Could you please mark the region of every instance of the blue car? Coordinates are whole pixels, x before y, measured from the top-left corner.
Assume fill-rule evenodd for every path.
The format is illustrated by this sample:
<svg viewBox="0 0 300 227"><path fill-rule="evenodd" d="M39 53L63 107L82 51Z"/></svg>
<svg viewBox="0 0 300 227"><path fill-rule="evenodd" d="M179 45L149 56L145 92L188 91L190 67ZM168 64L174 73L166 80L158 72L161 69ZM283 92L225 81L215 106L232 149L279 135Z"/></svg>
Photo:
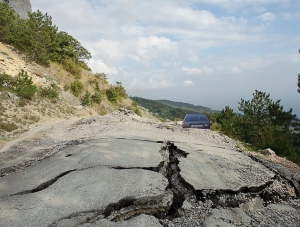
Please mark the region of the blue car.
<svg viewBox="0 0 300 227"><path fill-rule="evenodd" d="M206 114L194 113L192 114L186 114L186 115L182 123L182 128L193 128L206 129L210 129L210 121Z"/></svg>

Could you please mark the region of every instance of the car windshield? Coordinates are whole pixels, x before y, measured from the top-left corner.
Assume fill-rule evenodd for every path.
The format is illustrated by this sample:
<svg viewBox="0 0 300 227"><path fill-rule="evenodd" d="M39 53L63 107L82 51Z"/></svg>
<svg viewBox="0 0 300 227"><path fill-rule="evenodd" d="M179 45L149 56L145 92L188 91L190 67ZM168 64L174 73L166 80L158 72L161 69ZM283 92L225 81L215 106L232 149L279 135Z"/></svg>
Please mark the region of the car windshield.
<svg viewBox="0 0 300 227"><path fill-rule="evenodd" d="M187 115L186 119L184 120L188 122L203 121L208 121L208 119L206 115Z"/></svg>

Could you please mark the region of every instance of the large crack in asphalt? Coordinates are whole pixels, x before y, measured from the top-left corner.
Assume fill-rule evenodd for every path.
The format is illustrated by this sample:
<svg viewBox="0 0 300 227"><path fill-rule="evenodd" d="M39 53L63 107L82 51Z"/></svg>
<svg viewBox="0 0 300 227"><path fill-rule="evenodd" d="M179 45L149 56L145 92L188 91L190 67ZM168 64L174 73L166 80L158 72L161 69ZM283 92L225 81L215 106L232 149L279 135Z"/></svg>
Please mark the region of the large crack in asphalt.
<svg viewBox="0 0 300 227"><path fill-rule="evenodd" d="M195 190L193 186L186 182L180 174L180 170L179 166L180 158L187 158L188 153L177 148L172 141L166 141L159 151L164 159L157 167L128 167L116 166L111 168L118 170L131 169L138 169L157 172L161 173L164 177L168 179L168 185L164 194L157 196L150 196L139 198L134 198L130 197L124 198L115 203L111 203L102 210L96 210L77 213L61 219L49 226L54 227L58 226L61 221L71 220L80 217L80 221L79 225L86 223L94 223L101 219L106 219L115 222L127 220L142 214L152 215L156 217L163 226L174 226L172 221L179 220L183 215L187 216L191 214L188 210L190 208L182 208L186 201L193 207L197 207L201 210L201 214L193 223L198 225L207 217L211 215L211 210L215 208L232 208L239 207L255 198L259 198L264 202L264 206L274 203L285 201L298 197L298 193L294 183L287 177L283 177L277 175L261 185L247 187L247 186L242 187L237 190L224 189L212 190L211 189ZM279 191L276 189L278 185L283 188ZM295 193L287 193L288 189L291 191L295 191Z"/></svg>
<svg viewBox="0 0 300 227"><path fill-rule="evenodd" d="M45 182L41 184L35 188L30 190L21 191L21 192L10 195L8 195L9 197L13 196L29 194L38 192L46 189L52 185L56 182L61 178L72 172L76 171L76 169L74 169L72 170L66 171L53 178L48 181Z"/></svg>
<svg viewBox="0 0 300 227"><path fill-rule="evenodd" d="M188 208L182 208L186 201L193 207L198 207L201 211L204 218L197 220L198 224L211 214L211 209L218 208L233 208L238 207L256 198L260 198L263 202L265 206L299 197L299 186L300 180L294 175L276 168L272 164L250 156L254 160L260 163L276 174L273 178L262 184L256 186L242 187L237 190L223 189L212 190L210 189L197 190L184 179L180 174L181 171L179 167L180 158L187 158L188 153L179 149L172 141L166 141L159 151L164 160L155 167L135 167L107 166L117 170L138 169L160 173L168 180L168 185L165 190L165 193L157 196L147 196L139 198L127 197L110 204L103 209L78 212L62 218L51 224L50 227L56 227L62 222L71 221L75 219L78 225L86 223L94 223L101 219L106 219L110 221L116 222L133 218L141 214L153 215L158 219L163 226L168 226L172 221L180 219L180 217L189 215ZM33 189L20 192L9 196L21 195L38 192L51 186L61 178L72 172L84 169L73 169L64 172ZM282 190L277 190L279 184ZM83 142L75 141L78 144ZM74 146L74 141L70 144ZM162 143L158 140L157 143ZM69 154L66 157L73 155Z"/></svg>
<svg viewBox="0 0 300 227"><path fill-rule="evenodd" d="M247 155L253 160L261 164L271 171L278 175L287 181L288 181L289 184L292 185L296 192L298 198L300 195L300 176L290 172L282 167L271 162L260 159L250 154Z"/></svg>
<svg viewBox="0 0 300 227"><path fill-rule="evenodd" d="M170 187L174 194L174 202L169 212L168 219L161 219L160 222L163 226L198 226L209 216L210 216L213 209L228 209L241 207L242 205L257 199L262 201L264 208L271 204L289 202L294 199L299 198L299 178L293 174L269 167L266 163L261 163L276 174L275 176L264 183L256 186L245 186L241 187L237 190L225 189L212 190L210 189L196 190L181 177L178 158L186 158L187 153L178 149L173 143L169 142L164 149L160 150L166 158L164 167L168 174L163 174L168 178ZM185 200L191 205L183 208L182 203ZM168 154L166 155L161 151L164 151Z"/></svg>

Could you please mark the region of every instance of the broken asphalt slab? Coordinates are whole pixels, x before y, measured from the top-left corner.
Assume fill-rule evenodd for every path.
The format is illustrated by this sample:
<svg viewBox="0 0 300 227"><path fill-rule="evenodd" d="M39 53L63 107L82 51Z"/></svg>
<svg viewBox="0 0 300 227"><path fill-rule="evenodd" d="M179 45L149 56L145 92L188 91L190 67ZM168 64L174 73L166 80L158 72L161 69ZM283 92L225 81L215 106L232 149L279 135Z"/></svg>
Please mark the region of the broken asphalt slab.
<svg viewBox="0 0 300 227"><path fill-rule="evenodd" d="M243 188L251 188L259 187L271 181L275 174L260 164L254 161L243 153L232 150L212 147L207 147L202 150L196 150L190 151L188 158L181 158L179 166L181 170L181 175L185 180L188 183L193 186L194 189L198 191L205 190L228 190L237 191Z"/></svg>
<svg viewBox="0 0 300 227"><path fill-rule="evenodd" d="M161 132L137 131L125 132L120 131L103 133L81 143L77 143L62 147L55 153L18 172L13 173L0 179L0 226L109 226L161 226L165 218L171 219L180 216L180 209L192 209L198 201L212 200L211 214L219 221L220 211L230 216L230 221L251 221L255 215L245 212L250 206L256 207L253 212L262 209L268 209L266 201L262 198L254 201L255 205L250 205L254 196L268 197L271 202L272 193L262 191L275 182L276 174L270 169L241 152L220 147L173 132ZM243 197L242 199L229 203L220 201L236 198ZM187 196L188 192L195 195L196 200L192 200ZM186 201L192 203L186 208L182 208ZM292 209L288 204L286 209Z"/></svg>

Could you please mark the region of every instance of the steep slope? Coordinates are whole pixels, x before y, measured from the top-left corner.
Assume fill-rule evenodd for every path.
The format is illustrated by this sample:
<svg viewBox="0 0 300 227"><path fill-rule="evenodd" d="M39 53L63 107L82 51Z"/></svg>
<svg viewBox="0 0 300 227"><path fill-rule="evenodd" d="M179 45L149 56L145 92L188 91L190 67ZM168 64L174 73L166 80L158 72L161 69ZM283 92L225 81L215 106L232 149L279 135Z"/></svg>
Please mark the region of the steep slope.
<svg viewBox="0 0 300 227"><path fill-rule="evenodd" d="M43 124L47 124L51 122L74 118L80 118L99 114L103 115L112 112L120 107L131 108L132 101L125 97L113 104L106 98L106 90L112 86L105 80L97 78L96 75L88 71L83 71L80 79L76 79L62 68L59 64L53 63L47 68L39 65L33 62L27 62L25 56L17 51L11 46L5 45L0 42L0 75L6 74L15 78L21 70L24 70L32 80L35 85L39 87L45 87L55 86L59 92L59 99L54 100L37 97L30 100L21 98L10 92L0 90L0 146L1 144L1 139L6 139L13 138L33 127ZM95 82L98 82L99 87L102 97L101 103L95 105L81 106L81 100L87 90L92 94L95 86ZM80 95L76 97L68 90L64 88L76 80L81 81L84 87Z"/></svg>

